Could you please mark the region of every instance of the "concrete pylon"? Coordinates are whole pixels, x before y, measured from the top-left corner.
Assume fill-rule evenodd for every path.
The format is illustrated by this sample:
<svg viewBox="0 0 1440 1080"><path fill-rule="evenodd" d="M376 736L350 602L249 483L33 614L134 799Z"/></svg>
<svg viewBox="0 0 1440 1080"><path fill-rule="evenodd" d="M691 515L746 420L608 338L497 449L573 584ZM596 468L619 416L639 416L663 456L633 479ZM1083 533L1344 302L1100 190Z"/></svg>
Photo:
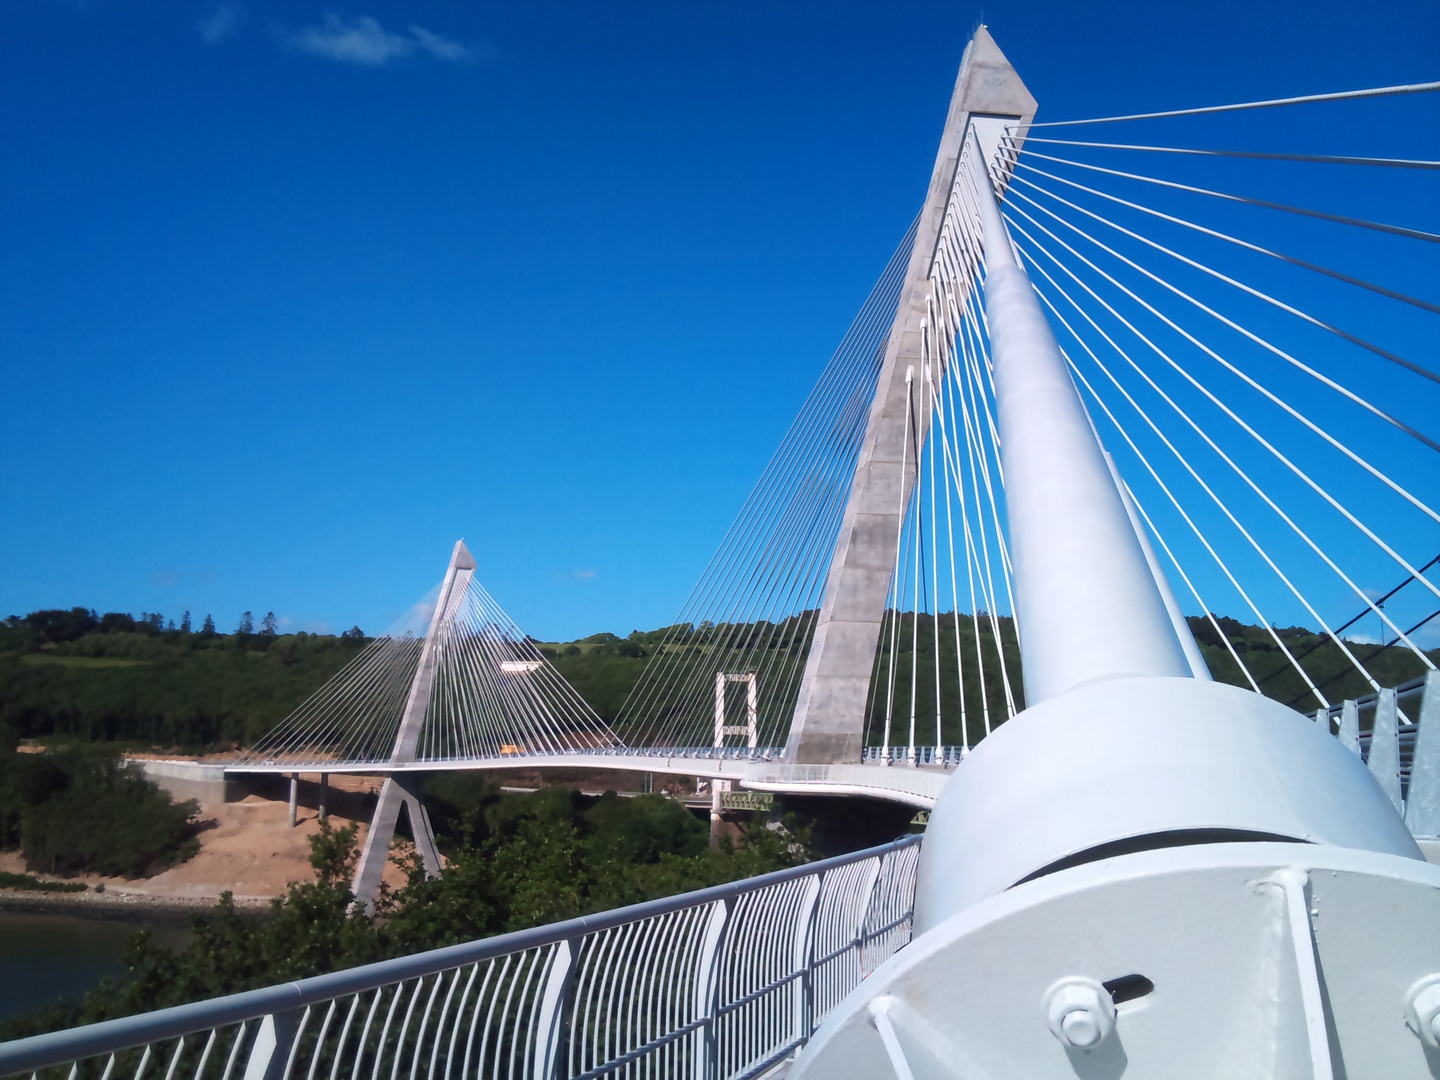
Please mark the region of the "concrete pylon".
<svg viewBox="0 0 1440 1080"><path fill-rule="evenodd" d="M929 408L924 399L922 336L931 267L971 116L1004 117L1027 125L1034 117L1036 102L986 29L980 27L964 53L892 328L831 564L786 746L786 760L799 763L859 762L861 756L870 678L898 547L898 519L914 485L913 469L902 469L907 414L915 417L915 443L923 446L929 423Z"/></svg>
<svg viewBox="0 0 1440 1080"><path fill-rule="evenodd" d="M367 840L357 867L352 892L358 901L370 911L378 894L384 868L402 807L405 811L412 835L428 876L438 877L442 866L429 817L423 803L423 792L420 778L412 774L396 774L386 778L370 826Z"/></svg>
<svg viewBox="0 0 1440 1080"><path fill-rule="evenodd" d="M420 778L413 773L393 773L386 778L357 867L351 893L367 910L373 907L402 805L406 808L410 828L428 876L440 874L441 862L424 804ZM406 701L390 760L392 765L413 763L433 683L439 647L467 590L477 564L462 539L455 544Z"/></svg>

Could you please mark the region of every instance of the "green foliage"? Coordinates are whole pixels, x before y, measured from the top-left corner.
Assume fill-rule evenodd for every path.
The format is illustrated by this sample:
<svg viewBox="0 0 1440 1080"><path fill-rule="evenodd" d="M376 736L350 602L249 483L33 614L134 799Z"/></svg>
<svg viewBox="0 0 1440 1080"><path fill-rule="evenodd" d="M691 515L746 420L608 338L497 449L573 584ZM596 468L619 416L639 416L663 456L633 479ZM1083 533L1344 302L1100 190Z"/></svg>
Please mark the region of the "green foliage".
<svg viewBox="0 0 1440 1080"><path fill-rule="evenodd" d="M971 746L984 735L986 719L993 728L1008 716L1004 677L1008 675L1016 710L1024 708L1021 660L1012 617L982 614L977 619L968 614L940 614L938 621L941 715L941 739L944 744L959 745L962 741L960 681L956 679L957 632L967 720L964 731ZM936 682L935 677L937 631L935 616L921 613L917 629L914 614L890 612L883 630L872 677L868 730L870 744L881 744L887 711L891 719L891 745L907 742L913 669L919 675L914 681L916 693L917 740L924 744L934 740ZM1003 649L1003 668L996 646L995 626Z"/></svg>
<svg viewBox="0 0 1440 1080"><path fill-rule="evenodd" d="M0 621L0 739L94 742L195 751L252 744L356 655L368 640L357 626L336 637L303 634L279 636L267 615L260 633L217 634L208 615L200 633L169 630L159 614L97 613L79 608L36 612ZM816 611L778 622L666 627L622 636L603 632L569 643L534 643L605 721L617 727L622 708L653 657L663 656L669 664L699 663L705 670L738 670L760 649L766 665L761 724L788 717L794 702L768 699L778 686L797 690ZM1368 693L1369 687L1329 639L1299 626L1272 630L1217 616L1216 622L1270 697L1306 710L1314 700L1275 641L1277 635L1332 700ZM970 743L984 731L984 701L993 727L1008 714L992 619L982 616L941 614L938 621L942 742L960 743L960 686L956 678L957 627ZM881 637L869 710L870 742L879 743L887 711L908 727L911 666L932 676L918 679L916 709L928 742L934 730L936 629L934 616L909 614L890 612ZM1351 642L1350 648L1383 685L1396 685L1419 673L1421 664L1405 650ZM1209 618L1190 618L1189 623L1217 680L1249 686ZM1016 707L1023 707L1023 673L1011 618L995 618ZM654 716L630 716L627 720L647 728ZM891 664L896 672L893 700L889 692Z"/></svg>
<svg viewBox="0 0 1440 1080"><path fill-rule="evenodd" d="M63 875L92 871L109 876L140 877L189 857L198 848L193 820L198 808L194 802L175 804L135 768L111 754L83 748L26 755L0 748L0 848L20 847L30 870Z"/></svg>
<svg viewBox="0 0 1440 1080"><path fill-rule="evenodd" d="M1268 628L1244 624L1229 617L1214 616L1215 622L1256 679L1263 694L1300 710L1314 709L1318 703L1288 659L1275 638L1299 661L1311 679L1332 702L1367 695L1372 690L1329 636L1302 627ZM1424 665L1405 647L1389 647L1350 641L1346 645L1382 686L1393 687L1424 673ZM1187 622L1215 679L1248 688L1249 684L1209 618L1190 617ZM1427 652L1433 660L1440 660L1440 649Z"/></svg>
<svg viewBox="0 0 1440 1080"><path fill-rule="evenodd" d="M338 637L311 635L216 635L211 620L200 633L155 630L159 615L142 622L114 612L101 617L77 608L72 612L39 612L0 624L0 735L48 741L114 742L147 748L159 746L195 751L255 741L356 655L367 641L357 629Z"/></svg>
<svg viewBox="0 0 1440 1080"><path fill-rule="evenodd" d="M542 645L541 650L560 673L607 723L614 723L618 718L622 707L657 646L647 639L653 636L635 632L628 640L609 633L596 634L567 645Z"/></svg>
<svg viewBox="0 0 1440 1080"><path fill-rule="evenodd" d="M83 892L89 888L86 884L78 882L59 882L42 880L28 875L0 871L0 888L45 892L66 893Z"/></svg>
<svg viewBox="0 0 1440 1080"><path fill-rule="evenodd" d="M407 883L395 893L383 893L371 918L357 911L349 887L356 861L355 828L323 829L311 842L316 881L293 884L262 919L239 911L227 892L213 910L192 920L194 939L182 950L167 949L142 932L131 942L125 976L103 982L81 1000L0 1023L0 1039L8 1039L245 990L528 927L761 873L805 860L805 834L758 827L748 830L738 844L710 852L705 827L680 804L655 795L623 800L611 793L595 799L559 787L528 794L503 793L483 780L451 775L436 781L435 818L443 823L448 865L439 879L427 880L416 856L407 860Z"/></svg>

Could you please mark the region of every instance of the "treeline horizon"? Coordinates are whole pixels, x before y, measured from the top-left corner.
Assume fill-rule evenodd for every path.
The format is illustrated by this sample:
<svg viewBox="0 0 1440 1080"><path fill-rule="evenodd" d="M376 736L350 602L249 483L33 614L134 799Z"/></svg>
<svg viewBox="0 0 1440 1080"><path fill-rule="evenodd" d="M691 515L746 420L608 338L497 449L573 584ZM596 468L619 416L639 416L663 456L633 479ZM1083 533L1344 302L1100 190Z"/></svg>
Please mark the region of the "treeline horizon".
<svg viewBox="0 0 1440 1080"><path fill-rule="evenodd" d="M256 622L247 611L231 634L218 632L208 616L198 630L148 611L137 615L78 608L41 610L0 620L0 745L15 746L22 740L117 744L120 748L208 752L251 745L337 672L371 640L357 626L341 634L280 633L272 614ZM803 661L817 612L807 610L783 620L728 624L678 624L622 636L605 631L567 642L531 641L605 722L625 728L624 705L656 654L692 653L694 662L720 663L772 654L787 672ZM1305 627L1268 628L1217 615L1187 618L1205 660L1217 681L1250 687L1234 658L1240 656L1266 695L1306 713L1319 704L1285 654L1287 649L1330 702L1367 695L1371 688L1327 636ZM942 674L955 670L956 615L945 613L919 616L918 633L913 612L889 612L876 663L868 742L879 744L884 712L908 718L911 668L932 673L917 681L916 717L926 717L927 743L934 739L936 641ZM982 700L988 704L993 726L1007 711L991 616L958 616L970 742L976 742ZM1348 639L1348 648L1383 686L1394 686L1422 674L1423 666L1408 650ZM1023 708L1023 670L1010 616L995 616L1015 705ZM959 683L950 675L941 686L942 740L960 743ZM974 652L978 638L984 662L983 695ZM892 699L884 679L892 666L899 672ZM1427 654L1440 661L1440 648Z"/></svg>

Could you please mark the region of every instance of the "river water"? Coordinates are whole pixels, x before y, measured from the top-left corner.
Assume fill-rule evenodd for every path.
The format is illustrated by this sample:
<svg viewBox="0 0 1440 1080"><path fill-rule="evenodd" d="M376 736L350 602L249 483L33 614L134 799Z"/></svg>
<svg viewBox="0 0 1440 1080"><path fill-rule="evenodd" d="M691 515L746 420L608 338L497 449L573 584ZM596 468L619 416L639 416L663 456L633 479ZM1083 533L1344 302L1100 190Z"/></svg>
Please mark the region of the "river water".
<svg viewBox="0 0 1440 1080"><path fill-rule="evenodd" d="M190 933L179 923L87 918L63 914L0 911L0 1019L36 1009L65 997L77 997L90 989L102 978L123 973L125 948L132 935L145 928L164 944L183 946Z"/></svg>

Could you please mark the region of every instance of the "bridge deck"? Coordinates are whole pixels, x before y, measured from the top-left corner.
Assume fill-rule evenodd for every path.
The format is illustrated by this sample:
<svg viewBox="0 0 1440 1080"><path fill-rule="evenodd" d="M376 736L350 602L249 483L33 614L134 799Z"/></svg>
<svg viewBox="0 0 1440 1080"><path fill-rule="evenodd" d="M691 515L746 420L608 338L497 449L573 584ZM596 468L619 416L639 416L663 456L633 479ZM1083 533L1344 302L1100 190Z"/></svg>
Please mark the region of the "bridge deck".
<svg viewBox="0 0 1440 1080"><path fill-rule="evenodd" d="M803 765L746 757L709 757L681 752L672 755L661 753L637 754L593 753L520 754L448 761L392 763L342 762L247 763L224 767L227 775L315 773L385 775L442 771L486 771L504 769L556 769L617 770L703 777L734 782L738 788L790 794L867 796L926 809L931 808L952 771L944 766L895 764L847 764Z"/></svg>

